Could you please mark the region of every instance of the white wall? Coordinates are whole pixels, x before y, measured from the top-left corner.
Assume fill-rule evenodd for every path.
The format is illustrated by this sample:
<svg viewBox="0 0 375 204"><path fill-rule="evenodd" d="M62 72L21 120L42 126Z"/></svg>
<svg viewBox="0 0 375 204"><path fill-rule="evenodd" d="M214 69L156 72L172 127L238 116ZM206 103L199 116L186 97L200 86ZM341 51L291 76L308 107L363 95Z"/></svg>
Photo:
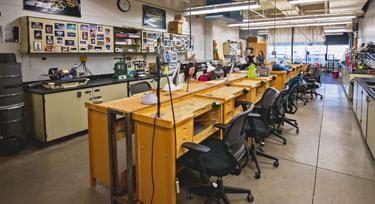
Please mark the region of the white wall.
<svg viewBox="0 0 375 204"><path fill-rule="evenodd" d="M81 0L81 6L82 17L80 18L66 16L46 14L37 12L23 10L23 0L0 0L0 25L5 26L7 34L11 31L12 27L18 25L18 18L24 16L31 16L91 23L102 24L106 25L135 27L142 28L142 4L138 1L130 0L132 8L129 12L125 13L119 11L117 7L117 0ZM18 43L0 43L0 53L17 53L17 60L22 63L23 77L23 81L31 81L47 79L47 77L41 75L47 73L48 69L52 67L69 68L75 64L79 64L79 54L21 54L16 51L19 49ZM239 36L238 28L228 28L225 24L218 22L213 22L211 27L207 28L207 21L202 17L194 17L192 19L192 34L194 37L194 50L198 60L205 60L212 59L212 40L216 40L221 43L227 40L238 40ZM113 73L114 57L121 56L118 54L88 54L88 60L87 67L95 74L102 74ZM167 23L172 20L176 12L171 10L167 10ZM146 59L147 62L155 62L155 57L149 55ZM166 30L157 30L159 31L166 32ZM42 60L43 57L47 60Z"/></svg>
<svg viewBox="0 0 375 204"><path fill-rule="evenodd" d="M375 41L375 1L371 1L367 11L365 14L364 18L360 21L360 26L359 37L360 37L362 42Z"/></svg>

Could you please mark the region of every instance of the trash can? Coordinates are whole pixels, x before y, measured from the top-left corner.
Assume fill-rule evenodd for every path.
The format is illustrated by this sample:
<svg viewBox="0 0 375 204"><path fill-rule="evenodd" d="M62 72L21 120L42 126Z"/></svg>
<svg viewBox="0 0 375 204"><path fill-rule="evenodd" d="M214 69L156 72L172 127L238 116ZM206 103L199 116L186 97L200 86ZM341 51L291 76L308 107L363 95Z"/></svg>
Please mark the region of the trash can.
<svg viewBox="0 0 375 204"><path fill-rule="evenodd" d="M338 70L334 70L333 72L332 70L332 78L334 79L338 79L339 77L339 71Z"/></svg>

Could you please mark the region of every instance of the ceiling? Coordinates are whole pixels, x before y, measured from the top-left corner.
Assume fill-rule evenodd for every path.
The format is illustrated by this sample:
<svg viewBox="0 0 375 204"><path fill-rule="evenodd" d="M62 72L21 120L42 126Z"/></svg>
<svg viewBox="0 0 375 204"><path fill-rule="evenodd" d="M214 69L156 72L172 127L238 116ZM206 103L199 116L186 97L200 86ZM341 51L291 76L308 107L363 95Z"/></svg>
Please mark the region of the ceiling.
<svg viewBox="0 0 375 204"><path fill-rule="evenodd" d="M358 15L363 15L362 9L367 0L327 0L327 2L301 5L294 5L289 3L288 0L276 0L276 15L280 17L286 16L303 15L309 15L329 13L331 14L352 13ZM179 11L182 11L189 6L188 5L189 0L134 0L136 1L146 3L157 6L163 8ZM255 11L257 12L251 14L251 18L256 18L273 17L275 9L274 0L259 0L261 7ZM206 4L206 0L191 0L193 6ZM246 1L244 0L231 0L234 1ZM246 12L243 13L247 16Z"/></svg>

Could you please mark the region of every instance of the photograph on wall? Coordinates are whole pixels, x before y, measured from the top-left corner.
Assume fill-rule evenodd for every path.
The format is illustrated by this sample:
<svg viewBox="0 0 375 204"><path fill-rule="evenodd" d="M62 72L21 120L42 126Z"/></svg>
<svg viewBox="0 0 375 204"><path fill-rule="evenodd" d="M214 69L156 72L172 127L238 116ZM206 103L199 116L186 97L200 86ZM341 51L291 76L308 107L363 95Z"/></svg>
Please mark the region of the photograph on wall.
<svg viewBox="0 0 375 204"><path fill-rule="evenodd" d="M89 30L89 26L84 24L81 24L80 26L80 30Z"/></svg>
<svg viewBox="0 0 375 204"><path fill-rule="evenodd" d="M60 30L65 29L65 25L61 23L55 23L55 29Z"/></svg>
<svg viewBox="0 0 375 204"><path fill-rule="evenodd" d="M76 24L74 24L68 23L66 27L67 27L68 30L76 30Z"/></svg>
<svg viewBox="0 0 375 204"><path fill-rule="evenodd" d="M55 31L55 36L58 37L64 37L65 36L64 33L66 32L62 31Z"/></svg>
<svg viewBox="0 0 375 204"><path fill-rule="evenodd" d="M147 5L143 5L143 26L161 29L166 29L166 11L162 9L157 8L148 6Z"/></svg>
<svg viewBox="0 0 375 204"><path fill-rule="evenodd" d="M74 46L75 45L75 41L73 40L65 40L65 45L68 46Z"/></svg>
<svg viewBox="0 0 375 204"><path fill-rule="evenodd" d="M31 22L31 27L35 29L43 29L43 23L39 22Z"/></svg>
<svg viewBox="0 0 375 204"><path fill-rule="evenodd" d="M82 39L84 40L88 40L88 32L82 32Z"/></svg>
<svg viewBox="0 0 375 204"><path fill-rule="evenodd" d="M76 33L72 32L68 32L67 35L69 37L76 37Z"/></svg>
<svg viewBox="0 0 375 204"><path fill-rule="evenodd" d="M23 6L25 10L37 11L38 12L54 14L60 15L64 15L77 17L81 17L81 1L79 0L23 0L24 5Z"/></svg>
<svg viewBox="0 0 375 204"><path fill-rule="evenodd" d="M46 25L45 30L46 34L53 34L53 26L51 25Z"/></svg>
<svg viewBox="0 0 375 204"><path fill-rule="evenodd" d="M56 44L59 45L63 45L63 38L56 38Z"/></svg>
<svg viewBox="0 0 375 204"><path fill-rule="evenodd" d="M51 45L53 44L53 36L48 36L50 35L46 36L46 44Z"/></svg>
<svg viewBox="0 0 375 204"><path fill-rule="evenodd" d="M35 41L34 44L34 50L37 51L41 51L42 49L42 42L40 41Z"/></svg>
<svg viewBox="0 0 375 204"><path fill-rule="evenodd" d="M41 40L42 38L42 31L40 30L34 30L34 39L38 39Z"/></svg>

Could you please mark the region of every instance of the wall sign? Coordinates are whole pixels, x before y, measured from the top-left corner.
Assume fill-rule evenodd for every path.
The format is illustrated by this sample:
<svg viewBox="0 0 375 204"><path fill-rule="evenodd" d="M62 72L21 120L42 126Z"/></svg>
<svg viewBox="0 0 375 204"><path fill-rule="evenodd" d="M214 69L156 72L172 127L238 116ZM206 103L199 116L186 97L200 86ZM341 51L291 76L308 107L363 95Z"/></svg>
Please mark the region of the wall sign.
<svg viewBox="0 0 375 204"><path fill-rule="evenodd" d="M157 8L148 6L147 5L143 5L143 26L148 27L162 29L166 29L166 11L162 9Z"/></svg>
<svg viewBox="0 0 375 204"><path fill-rule="evenodd" d="M23 0L24 4L24 9L27 10L37 11L39 12L55 14L62 15L66 15L70 16L81 17L81 5L80 0L50 0L46 1L34 0Z"/></svg>

